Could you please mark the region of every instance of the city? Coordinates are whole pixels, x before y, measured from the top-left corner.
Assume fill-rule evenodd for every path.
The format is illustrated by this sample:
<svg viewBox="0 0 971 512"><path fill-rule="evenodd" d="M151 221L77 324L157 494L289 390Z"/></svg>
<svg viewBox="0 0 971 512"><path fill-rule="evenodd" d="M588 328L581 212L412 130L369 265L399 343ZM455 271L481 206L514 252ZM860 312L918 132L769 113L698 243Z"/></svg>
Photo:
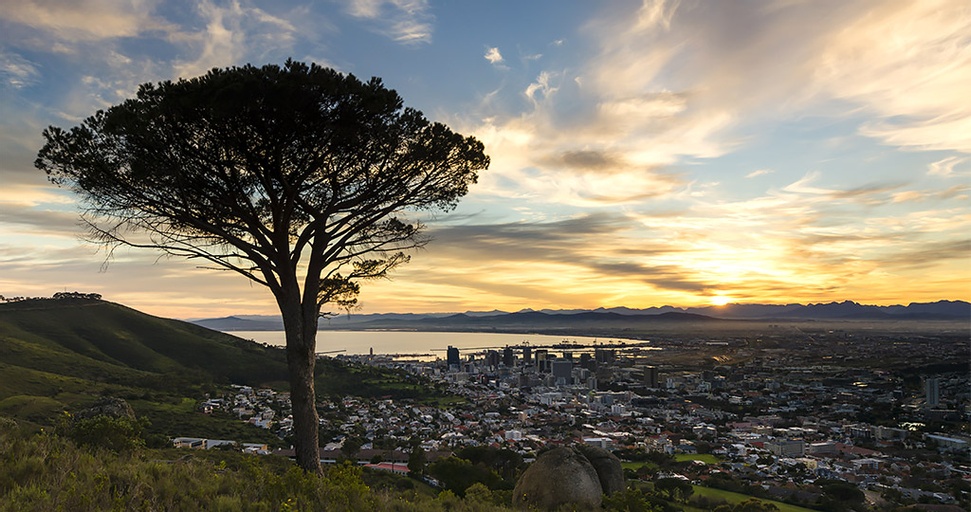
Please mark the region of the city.
<svg viewBox="0 0 971 512"><path fill-rule="evenodd" d="M724 488L812 508L821 497L816 480L847 482L863 492L868 504L879 509L918 502L967 506L971 481L969 458L969 355L966 334L942 332L920 334L857 332L827 329L809 333L779 325L756 337L733 335L685 339L671 335L633 346L537 348L526 345L466 352L449 346L445 360L419 361L377 355L337 356L343 363L397 369L466 400L450 406L419 405L407 400L346 398L320 401L323 462L354 460L372 467L408 474L409 451L417 442L431 462L465 447L484 446L515 451L528 461L547 446L585 443L613 451L630 463L656 452L694 462L667 469L628 469L628 479L682 478L699 485ZM267 389L238 388L225 402L210 400L203 405L229 408L242 419L287 436L292 425L288 417L274 417L274 411L286 412L286 396Z"/></svg>

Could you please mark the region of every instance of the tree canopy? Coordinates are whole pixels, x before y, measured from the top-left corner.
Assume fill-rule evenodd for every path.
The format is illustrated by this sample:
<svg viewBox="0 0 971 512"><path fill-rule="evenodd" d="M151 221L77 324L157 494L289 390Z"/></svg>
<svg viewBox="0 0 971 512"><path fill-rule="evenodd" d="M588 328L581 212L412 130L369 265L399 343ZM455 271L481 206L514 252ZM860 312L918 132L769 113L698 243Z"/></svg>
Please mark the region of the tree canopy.
<svg viewBox="0 0 971 512"><path fill-rule="evenodd" d="M247 66L213 70L201 77L140 85L136 97L96 113L69 130L51 126L44 131L45 143L35 163L56 184L69 187L80 196L91 240L111 248L122 246L157 248L172 255L204 260L206 266L236 272L271 289L284 318L296 430L313 431L313 438L298 442L298 459L305 468L316 469L316 423L313 383L315 337L321 306L331 302L348 309L356 304L360 280L381 277L409 258L403 251L426 244L421 223L408 217L410 211L452 209L490 162L481 143L428 120L375 77L366 82L324 67L288 61L283 65Z"/></svg>
<svg viewBox="0 0 971 512"><path fill-rule="evenodd" d="M141 85L135 98L96 114L68 131L53 126L43 132L47 142L35 162L55 183L69 186L82 197L93 238L102 243L157 247L172 254L201 258L277 290L280 276L304 258L310 267L328 267L325 279L337 279L338 268L355 261L358 267L342 276L372 277L404 261L398 250L422 244L418 225L397 217L407 209L452 208L488 163L480 141L454 133L442 124L429 122L418 110L403 108L401 98L375 78L365 82L330 69L288 61L284 67L273 66L215 69L200 78ZM350 289L324 281L320 303L345 297ZM132 231L150 234L149 240L130 236Z"/></svg>

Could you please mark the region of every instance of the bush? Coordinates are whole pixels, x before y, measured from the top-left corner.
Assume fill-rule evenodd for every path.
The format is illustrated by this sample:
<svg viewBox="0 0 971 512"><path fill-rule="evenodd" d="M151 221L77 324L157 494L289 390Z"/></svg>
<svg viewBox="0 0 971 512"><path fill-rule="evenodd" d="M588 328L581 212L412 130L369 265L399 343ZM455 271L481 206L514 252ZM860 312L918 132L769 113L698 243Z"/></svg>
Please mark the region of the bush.
<svg viewBox="0 0 971 512"><path fill-rule="evenodd" d="M68 428L68 437L81 445L105 448L117 452L131 451L146 444L142 438L143 424L137 420L127 417L115 417L104 415L99 415L90 418L74 419Z"/></svg>

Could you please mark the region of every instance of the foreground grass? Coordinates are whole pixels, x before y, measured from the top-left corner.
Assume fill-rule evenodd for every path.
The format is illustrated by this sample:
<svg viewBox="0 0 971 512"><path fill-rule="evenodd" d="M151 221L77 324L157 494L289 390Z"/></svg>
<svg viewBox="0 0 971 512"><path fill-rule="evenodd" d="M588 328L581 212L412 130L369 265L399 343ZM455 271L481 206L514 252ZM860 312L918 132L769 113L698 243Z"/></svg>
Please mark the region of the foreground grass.
<svg viewBox="0 0 971 512"><path fill-rule="evenodd" d="M166 450L141 450L125 453L79 447L69 440L47 432L33 434L22 432L11 420L0 419L0 511L101 510L231 511L330 510L353 511L391 510L402 511L499 511L508 509L483 500L461 499L446 491L434 498L406 484L395 490L370 488L365 482L365 475L360 468L350 465L329 467L323 478L307 474L285 458L249 456L234 452Z"/></svg>

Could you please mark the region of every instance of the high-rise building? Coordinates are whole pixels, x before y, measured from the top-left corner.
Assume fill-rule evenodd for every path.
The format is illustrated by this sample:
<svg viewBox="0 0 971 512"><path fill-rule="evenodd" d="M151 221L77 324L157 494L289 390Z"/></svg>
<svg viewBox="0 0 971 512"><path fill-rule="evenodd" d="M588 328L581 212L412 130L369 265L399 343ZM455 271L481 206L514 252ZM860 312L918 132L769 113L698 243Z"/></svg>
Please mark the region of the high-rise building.
<svg viewBox="0 0 971 512"><path fill-rule="evenodd" d="M654 366L648 366L644 368L644 385L648 388L658 388L659 384L659 379L658 368Z"/></svg>
<svg viewBox="0 0 971 512"><path fill-rule="evenodd" d="M551 365L553 378L556 385L566 385L564 386L572 385L572 373L573 365L572 361L566 360L554 360Z"/></svg>
<svg viewBox="0 0 971 512"><path fill-rule="evenodd" d="M925 381L925 403L927 407L937 407L940 403L940 386L938 378L927 378Z"/></svg>
<svg viewBox="0 0 971 512"><path fill-rule="evenodd" d="M486 366L492 368L498 368L500 361L500 355L498 351L494 350L487 350L485 359L486 363Z"/></svg>
<svg viewBox="0 0 971 512"><path fill-rule="evenodd" d="M505 347L503 351L503 357L502 355L503 365L511 369L514 365L515 359L513 351L511 347Z"/></svg>
<svg viewBox="0 0 971 512"><path fill-rule="evenodd" d="M532 364L532 351L530 346L526 346L522 348L523 352L523 366Z"/></svg>
<svg viewBox="0 0 971 512"><path fill-rule="evenodd" d="M538 349L535 354L535 362L538 372L549 372L549 355L548 350L544 349Z"/></svg>
<svg viewBox="0 0 971 512"><path fill-rule="evenodd" d="M608 363L613 362L616 358L616 349L595 348L595 360L599 363Z"/></svg>
<svg viewBox="0 0 971 512"><path fill-rule="evenodd" d="M450 370L455 369L453 370L457 371L461 365L460 356L458 348L451 346L447 346L447 364Z"/></svg>
<svg viewBox="0 0 971 512"><path fill-rule="evenodd" d="M596 371L596 365L595 361L590 353L580 353L580 364L582 367L592 371Z"/></svg>

